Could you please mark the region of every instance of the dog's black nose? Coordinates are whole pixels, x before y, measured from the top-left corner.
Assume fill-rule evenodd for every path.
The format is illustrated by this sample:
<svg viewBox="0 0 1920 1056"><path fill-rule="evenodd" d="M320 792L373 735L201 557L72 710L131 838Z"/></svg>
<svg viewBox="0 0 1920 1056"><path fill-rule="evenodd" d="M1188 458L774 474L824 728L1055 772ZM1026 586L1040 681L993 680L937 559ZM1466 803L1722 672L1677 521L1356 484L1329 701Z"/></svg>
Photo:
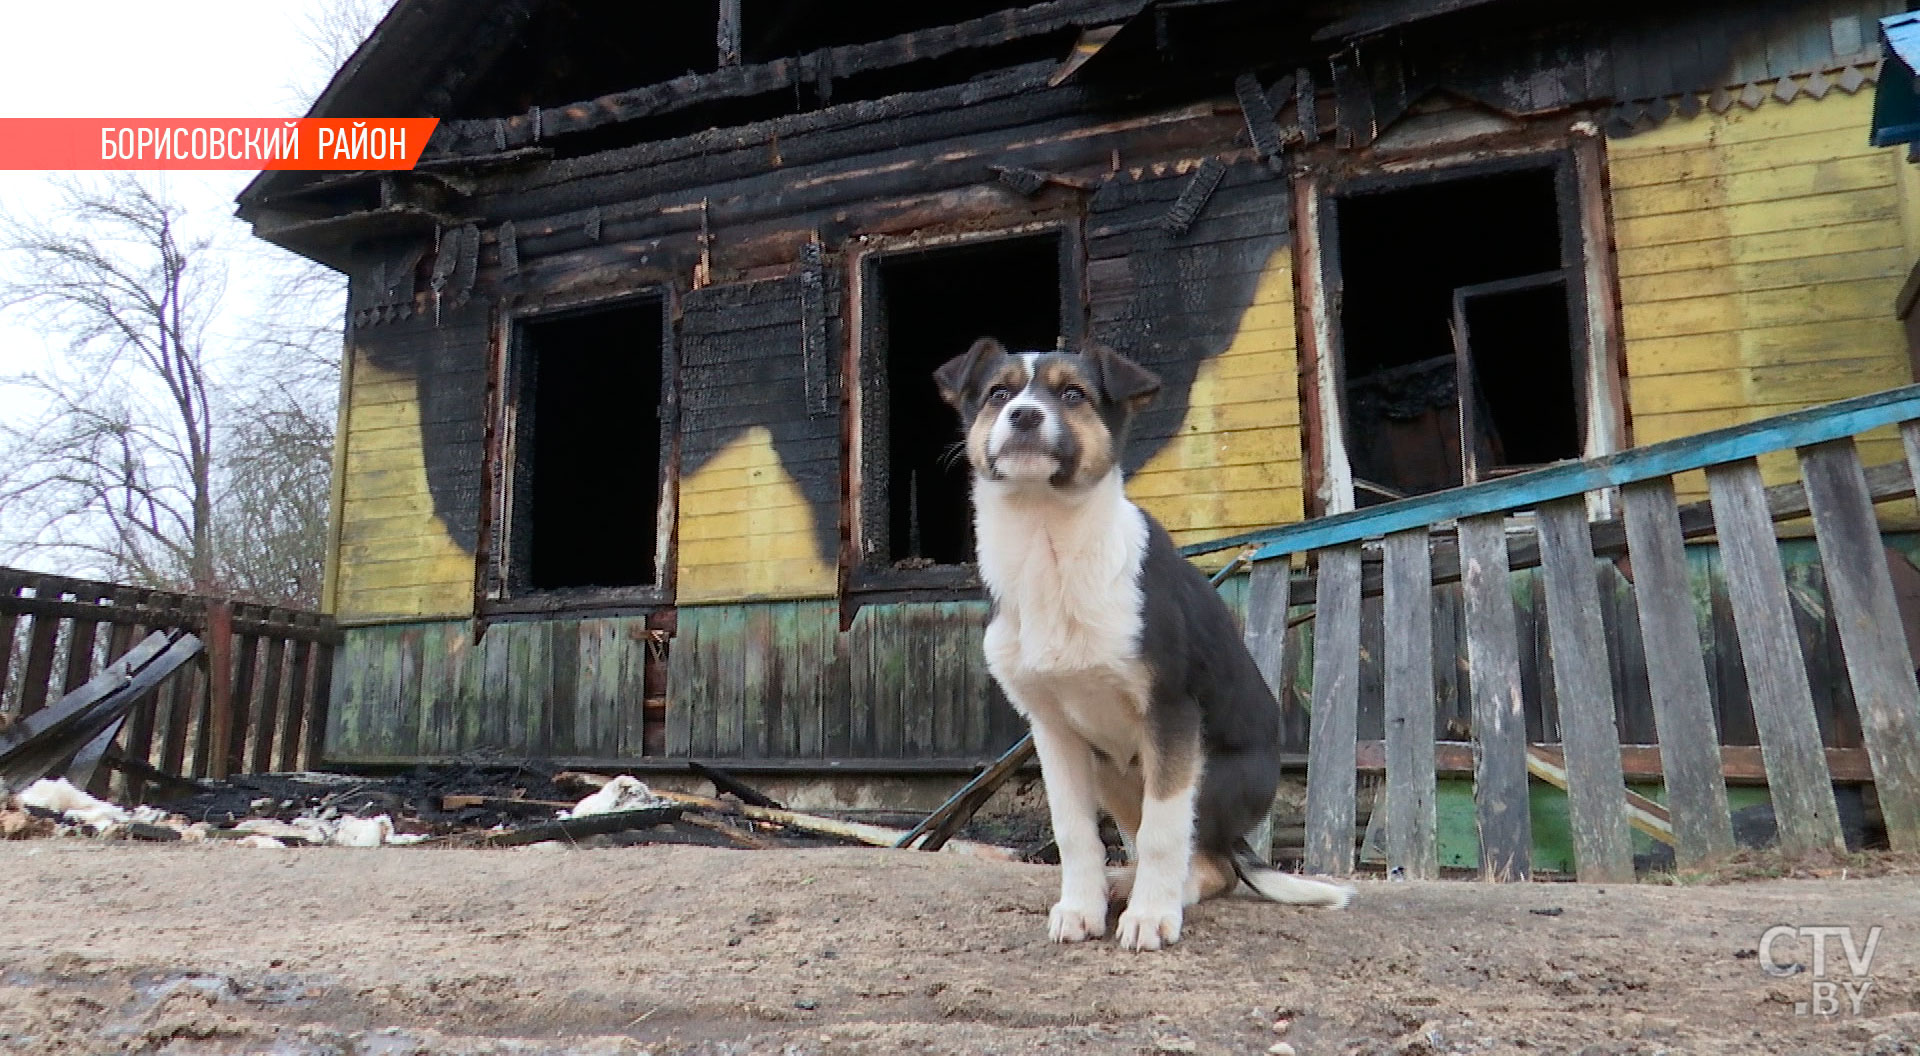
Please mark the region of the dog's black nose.
<svg viewBox="0 0 1920 1056"><path fill-rule="evenodd" d="M1028 406L1015 408L1008 415L1009 422L1015 430L1033 430L1044 420L1044 413L1038 408Z"/></svg>

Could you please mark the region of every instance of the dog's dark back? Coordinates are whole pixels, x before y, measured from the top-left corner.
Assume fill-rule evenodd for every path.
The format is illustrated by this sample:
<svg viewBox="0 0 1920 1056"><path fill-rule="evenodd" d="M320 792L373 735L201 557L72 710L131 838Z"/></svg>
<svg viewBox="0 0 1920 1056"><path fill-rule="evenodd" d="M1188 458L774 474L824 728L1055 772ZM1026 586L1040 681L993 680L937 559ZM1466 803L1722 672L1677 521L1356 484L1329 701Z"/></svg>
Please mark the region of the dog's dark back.
<svg viewBox="0 0 1920 1056"><path fill-rule="evenodd" d="M1141 573L1145 608L1141 652L1154 674L1154 694L1148 717L1162 736L1176 740L1197 726L1206 760L1197 807L1196 845L1201 849L1229 855L1243 835L1266 817L1280 779L1280 718L1278 705L1247 650L1229 608L1199 570L1181 556L1167 531L1149 516L1149 541Z"/></svg>

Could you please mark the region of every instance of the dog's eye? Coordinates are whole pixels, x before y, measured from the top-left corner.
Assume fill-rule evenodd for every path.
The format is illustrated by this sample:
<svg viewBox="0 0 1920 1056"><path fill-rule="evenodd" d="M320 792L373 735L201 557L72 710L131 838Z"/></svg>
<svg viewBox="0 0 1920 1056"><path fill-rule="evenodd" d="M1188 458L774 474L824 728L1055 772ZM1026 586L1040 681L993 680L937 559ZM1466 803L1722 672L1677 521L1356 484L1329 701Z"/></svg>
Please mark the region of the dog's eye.
<svg viewBox="0 0 1920 1056"><path fill-rule="evenodd" d="M1066 403L1077 403L1087 399L1087 392L1078 386L1070 385L1061 390L1060 399Z"/></svg>
<svg viewBox="0 0 1920 1056"><path fill-rule="evenodd" d="M987 395L988 401L994 403L1006 403L1013 395L1013 391L1007 386L994 386Z"/></svg>

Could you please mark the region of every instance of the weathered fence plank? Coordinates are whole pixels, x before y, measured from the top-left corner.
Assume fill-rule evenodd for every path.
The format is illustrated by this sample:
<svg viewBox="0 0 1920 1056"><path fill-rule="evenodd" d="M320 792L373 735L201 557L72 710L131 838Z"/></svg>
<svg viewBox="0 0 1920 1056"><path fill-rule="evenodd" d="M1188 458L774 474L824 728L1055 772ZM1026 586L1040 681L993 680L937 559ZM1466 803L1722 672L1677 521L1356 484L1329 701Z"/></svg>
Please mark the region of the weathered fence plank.
<svg viewBox="0 0 1920 1056"><path fill-rule="evenodd" d="M28 648L22 675L22 684L17 713L19 717L31 715L46 704L59 631L59 618L43 614L37 614L32 617L28 634Z"/></svg>
<svg viewBox="0 0 1920 1056"><path fill-rule="evenodd" d="M1726 577L1782 848L1792 853L1825 848L1843 853L1845 848L1774 531L1766 507L1760 469L1752 458L1708 468L1707 477L1719 534Z"/></svg>
<svg viewBox="0 0 1920 1056"><path fill-rule="evenodd" d="M1874 768L1877 793L1893 850L1920 851L1920 694L1877 524L1853 440L1845 439L1801 449L1798 456L1812 509L1830 603L1837 622L1864 741Z"/></svg>
<svg viewBox="0 0 1920 1056"><path fill-rule="evenodd" d="M218 600L207 603L206 611L207 628L205 654L208 673L208 699L207 718L201 725L196 752L195 776L209 776L218 779L227 776L227 743L232 727L233 695L233 606L229 601Z"/></svg>
<svg viewBox="0 0 1920 1056"><path fill-rule="evenodd" d="M1399 868L1411 879L1437 878L1437 813L1435 775L1433 617L1429 535L1424 529L1388 535L1385 540L1384 624L1384 690L1386 770L1386 840L1389 867ZM1277 605L1284 611L1284 594Z"/></svg>
<svg viewBox="0 0 1920 1056"><path fill-rule="evenodd" d="M256 683L259 637L251 634L240 636L235 653L235 664L230 685L230 705L229 724L218 733L223 751L219 768L222 776L246 772L246 744Z"/></svg>
<svg viewBox="0 0 1920 1056"><path fill-rule="evenodd" d="M313 697L312 692L314 656L318 649L311 643L304 641L293 641L289 668L290 683L282 716L280 721L281 733L272 769L289 772L300 764L301 726Z"/></svg>
<svg viewBox="0 0 1920 1056"><path fill-rule="evenodd" d="M6 712L6 689L9 684L9 676L14 656L17 621L17 614L10 610L0 611L0 713Z"/></svg>
<svg viewBox="0 0 1920 1056"><path fill-rule="evenodd" d="M1578 879L1584 882L1630 882L1633 877L1631 842L1626 819L1624 784L1605 634L1584 498L1572 498L1541 505L1536 512L1546 590L1547 615L1553 638L1552 663L1565 754L1569 804Z"/></svg>
<svg viewBox="0 0 1920 1056"><path fill-rule="evenodd" d="M292 766L302 744L292 731L322 705L303 690L318 653L340 639L339 630L324 615L184 594L0 567L0 686L17 659L25 665L13 671L14 693L0 704L13 722L44 709L51 694L71 692L123 657L135 643L154 631L187 631L225 654L212 664L205 655L166 678L130 706L112 738L90 741L72 772L83 775L103 760L117 772L112 784L95 768L97 790L131 801L139 799L153 774L228 774L270 767L278 743L284 764ZM286 671L287 643L292 642L296 674ZM15 634L22 616L28 621L24 636Z"/></svg>
<svg viewBox="0 0 1920 1056"><path fill-rule="evenodd" d="M166 707L166 722L161 728L156 766L164 772L184 776L192 711L200 682L198 675L200 664L195 663L166 683L163 690Z"/></svg>
<svg viewBox="0 0 1920 1056"><path fill-rule="evenodd" d="M1732 853L1735 847L1712 709L1712 702L1693 604L1674 491L1669 478L1629 485L1621 490L1635 585L1634 589L1667 794L1676 836L1676 862L1686 867Z"/></svg>
<svg viewBox="0 0 1920 1056"><path fill-rule="evenodd" d="M280 702L286 643L284 639L275 638L268 641L262 665L260 688L253 714L252 748L248 768L254 772L264 772L271 769L275 737L280 719Z"/></svg>
<svg viewBox="0 0 1920 1056"><path fill-rule="evenodd" d="M1356 735L1360 630L1360 546L1351 544L1325 550L1320 556L1311 715L1304 863L1308 871L1343 877L1352 871L1355 848Z"/></svg>
<svg viewBox="0 0 1920 1056"><path fill-rule="evenodd" d="M1507 560L1505 515L1495 514L1460 520L1458 531L1466 611L1469 673L1472 701L1472 738L1475 749L1475 794L1482 877L1498 881L1520 881L1531 877L1531 827L1525 754L1525 720L1519 664L1517 633Z"/></svg>
<svg viewBox="0 0 1920 1056"><path fill-rule="evenodd" d="M1278 699L1288 690L1291 672L1284 664L1285 642L1287 637L1290 566L1285 561L1271 561L1254 566L1250 572L1243 640L1269 688Z"/></svg>
<svg viewBox="0 0 1920 1056"><path fill-rule="evenodd" d="M331 706L331 688L336 650L335 645L323 643L315 646L313 684L302 725L302 753L300 764L303 768L312 769L320 766L323 758L323 744L328 721L328 711Z"/></svg>
<svg viewBox="0 0 1920 1056"><path fill-rule="evenodd" d="M88 681L93 675L98 622L90 620L74 620L71 626L68 637L68 646L61 691L64 694L72 691Z"/></svg>

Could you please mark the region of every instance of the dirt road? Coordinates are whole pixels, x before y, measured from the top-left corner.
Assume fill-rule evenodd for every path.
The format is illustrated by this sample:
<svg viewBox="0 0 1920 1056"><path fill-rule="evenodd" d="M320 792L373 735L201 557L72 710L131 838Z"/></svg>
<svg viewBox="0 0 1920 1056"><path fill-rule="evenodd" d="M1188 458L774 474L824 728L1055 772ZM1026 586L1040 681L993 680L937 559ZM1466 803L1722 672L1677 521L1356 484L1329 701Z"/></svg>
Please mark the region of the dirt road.
<svg viewBox="0 0 1920 1056"><path fill-rule="evenodd" d="M1190 912L1187 939L1165 954L1125 955L1106 942L1062 948L1044 941L1052 870L881 850L737 852L671 847L589 850L259 849L40 841L0 845L0 1051L331 1054L548 1053L1263 1053L1281 1036L1301 1053L1920 1053L1920 878L1766 882L1706 888L1367 883L1350 912L1307 911L1233 899ZM1755 949L1769 926L1850 925L1862 954L1870 926L1882 926L1860 1014L1822 1018L1795 1012L1814 995L1811 942L1783 940L1771 953L1803 970L1779 979L1763 972ZM1824 964L1828 981L1853 981L1836 938Z"/></svg>

